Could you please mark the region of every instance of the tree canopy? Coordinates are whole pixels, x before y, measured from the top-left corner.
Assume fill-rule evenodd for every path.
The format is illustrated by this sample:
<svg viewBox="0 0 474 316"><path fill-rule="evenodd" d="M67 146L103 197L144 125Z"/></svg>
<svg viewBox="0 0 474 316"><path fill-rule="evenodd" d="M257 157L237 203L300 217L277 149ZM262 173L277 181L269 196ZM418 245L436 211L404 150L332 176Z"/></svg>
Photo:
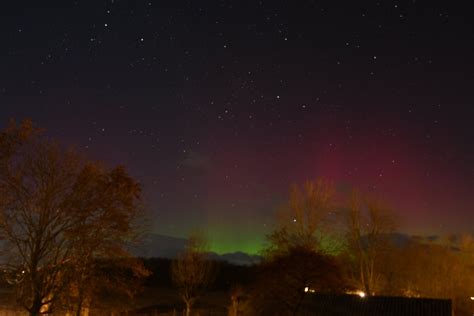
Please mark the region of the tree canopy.
<svg viewBox="0 0 474 316"><path fill-rule="evenodd" d="M86 160L76 152L58 145L55 141L47 137L29 121L25 121L20 124L13 122L0 135L0 232L4 240L6 263L5 270L9 271L10 282L15 284L19 302L33 315L48 312L63 299L64 295L72 291L63 291L74 283L81 296L76 302L80 307L91 281L89 272L93 270L96 259L128 258L127 245L135 236L137 230L134 224L140 213L140 201L141 189L139 183L129 176L124 167L106 168L99 163Z"/></svg>

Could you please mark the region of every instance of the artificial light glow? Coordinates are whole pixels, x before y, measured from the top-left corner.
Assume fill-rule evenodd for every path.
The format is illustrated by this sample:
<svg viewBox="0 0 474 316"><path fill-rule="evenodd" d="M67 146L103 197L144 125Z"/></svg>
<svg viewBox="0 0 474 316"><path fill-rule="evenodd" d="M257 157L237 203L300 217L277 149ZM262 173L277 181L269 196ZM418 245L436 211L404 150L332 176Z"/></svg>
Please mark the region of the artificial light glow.
<svg viewBox="0 0 474 316"><path fill-rule="evenodd" d="M307 285L304 289L304 292L308 292L309 291L309 287Z"/></svg>
<svg viewBox="0 0 474 316"><path fill-rule="evenodd" d="M470 300L473 300L474 302L474 296L472 296L471 295Z"/></svg>
<svg viewBox="0 0 474 316"><path fill-rule="evenodd" d="M367 295L362 291L358 291L357 294L358 295L362 298L363 298Z"/></svg>

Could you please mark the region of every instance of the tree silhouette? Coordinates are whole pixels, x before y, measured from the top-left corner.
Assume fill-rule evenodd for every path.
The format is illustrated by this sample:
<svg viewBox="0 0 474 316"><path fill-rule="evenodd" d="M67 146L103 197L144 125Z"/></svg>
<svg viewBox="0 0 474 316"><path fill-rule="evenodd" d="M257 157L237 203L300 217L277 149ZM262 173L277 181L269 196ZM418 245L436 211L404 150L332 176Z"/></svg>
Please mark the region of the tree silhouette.
<svg viewBox="0 0 474 316"><path fill-rule="evenodd" d="M347 246L348 253L350 258L349 263L350 274L355 284L359 289L364 291L367 295L371 295L375 293L380 282L381 274L380 270L382 258L390 252L390 234L394 232L395 226L395 220L390 210L383 206L379 201L362 196L359 192L355 191L351 194L349 205L344 213Z"/></svg>
<svg viewBox="0 0 474 316"><path fill-rule="evenodd" d="M318 253L312 250L302 247L288 249L287 253L281 253L265 260L260 266L257 280L250 292L250 298L247 306L246 315L297 315L300 309L305 297L311 293L338 293L343 292L345 288L345 284L339 264L334 257Z"/></svg>
<svg viewBox="0 0 474 316"><path fill-rule="evenodd" d="M186 305L186 316L190 316L192 308L196 301L202 294L203 290L214 280L214 263L208 258L207 249L207 244L206 240L202 234L193 234L188 239L186 247L183 253L179 254L177 258L172 262L171 271L173 283L177 286L181 296Z"/></svg>
<svg viewBox="0 0 474 316"><path fill-rule="evenodd" d="M25 121L18 125L13 122L0 135L0 231L6 242L7 263L5 269L12 275L21 276L11 280L16 286L18 300L32 316L51 312L54 305L64 296L72 282L76 283L79 293L87 287L87 274L95 258L128 257L125 246L137 230L132 224L139 213L140 187L126 172L122 167L108 170L86 160L73 151L62 148L52 140L43 136L41 131L33 126L30 121ZM82 298L78 302L77 314L80 314Z"/></svg>
<svg viewBox="0 0 474 316"><path fill-rule="evenodd" d="M292 186L288 203L280 210L278 221L278 226L268 237L269 243L269 247L266 251L268 256L275 253L284 253L293 248L303 248L316 251L321 250L321 245L324 240L330 236L328 222L329 216L334 209L334 189L331 184L321 179L314 181L307 181L303 187L295 185Z"/></svg>

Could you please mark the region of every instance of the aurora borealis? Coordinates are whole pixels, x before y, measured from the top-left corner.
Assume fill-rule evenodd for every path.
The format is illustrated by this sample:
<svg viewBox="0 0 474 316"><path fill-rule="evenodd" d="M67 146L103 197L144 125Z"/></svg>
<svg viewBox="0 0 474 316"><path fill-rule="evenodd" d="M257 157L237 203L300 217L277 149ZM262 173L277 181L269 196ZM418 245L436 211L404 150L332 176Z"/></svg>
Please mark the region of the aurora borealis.
<svg viewBox="0 0 474 316"><path fill-rule="evenodd" d="M250 1L75 1L53 1L49 8L34 4L25 9L12 3L1 3L0 116L3 128L10 118L30 118L51 136L66 144L73 144L90 158L104 161L108 164L123 164L143 185L151 232L183 238L192 229L207 230L214 252L242 251L256 254L275 221L275 210L286 200L289 185L322 176L334 182L340 190L355 186L382 196L400 216L402 233L439 234L450 232L472 232L474 223L473 62L474 51L473 30L466 8L443 1Z"/></svg>

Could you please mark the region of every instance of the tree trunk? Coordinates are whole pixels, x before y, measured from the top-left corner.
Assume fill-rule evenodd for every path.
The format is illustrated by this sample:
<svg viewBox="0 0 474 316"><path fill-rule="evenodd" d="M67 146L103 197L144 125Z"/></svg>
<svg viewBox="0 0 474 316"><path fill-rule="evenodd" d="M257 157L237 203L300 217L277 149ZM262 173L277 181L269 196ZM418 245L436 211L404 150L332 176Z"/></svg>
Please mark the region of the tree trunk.
<svg viewBox="0 0 474 316"><path fill-rule="evenodd" d="M81 316L82 311L83 299L83 292L81 284L80 287L78 295L78 302L76 307L76 311L75 315L77 316Z"/></svg>
<svg viewBox="0 0 474 316"><path fill-rule="evenodd" d="M78 302L75 315L77 316L81 316L82 304L82 299L79 299L79 302Z"/></svg>
<svg viewBox="0 0 474 316"><path fill-rule="evenodd" d="M191 307L191 302L188 302L187 300L186 305L186 311L185 315L188 316L192 315L191 314L191 309L192 305Z"/></svg>
<svg viewBox="0 0 474 316"><path fill-rule="evenodd" d="M29 313L30 316L37 316L41 315L40 311L38 310L30 310Z"/></svg>
<svg viewBox="0 0 474 316"><path fill-rule="evenodd" d="M37 295L35 295L31 308L29 310L29 315L32 316L37 316L41 315L42 302L41 298Z"/></svg>
<svg viewBox="0 0 474 316"><path fill-rule="evenodd" d="M293 309L293 315L298 315L299 310L302 303L306 294L305 292L301 291L299 295L298 300ZM306 284L306 282L303 283Z"/></svg>

